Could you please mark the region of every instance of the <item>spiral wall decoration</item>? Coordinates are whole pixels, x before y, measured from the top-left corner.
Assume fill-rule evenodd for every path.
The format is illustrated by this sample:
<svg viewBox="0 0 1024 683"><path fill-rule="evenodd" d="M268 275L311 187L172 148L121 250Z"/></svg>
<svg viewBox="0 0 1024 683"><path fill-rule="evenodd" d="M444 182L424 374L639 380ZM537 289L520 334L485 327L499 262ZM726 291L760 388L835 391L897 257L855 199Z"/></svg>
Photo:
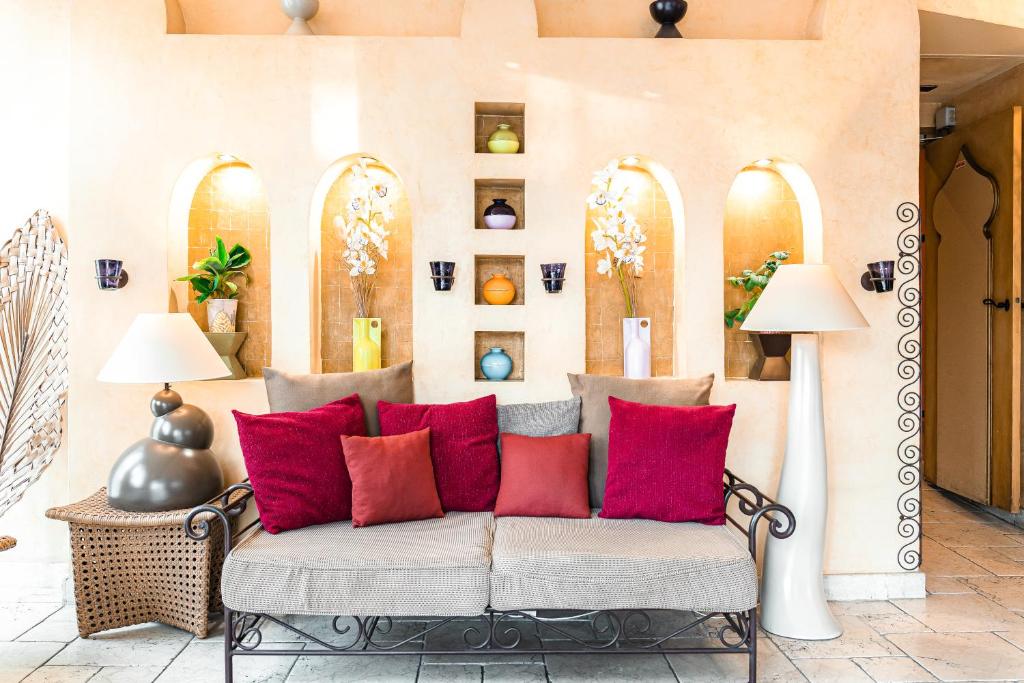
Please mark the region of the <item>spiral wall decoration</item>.
<svg viewBox="0 0 1024 683"><path fill-rule="evenodd" d="M922 424L922 401L920 388L921 370L921 329L920 250L921 244L919 207L910 201L898 206L897 216L902 226L898 238L898 299L900 306L897 316L899 325L904 330L898 342L899 355L898 374L901 384L897 397L900 413L897 426L904 435L897 448L899 461L898 479L902 490L898 499L898 533L905 542L898 552L898 561L903 570L914 571L920 567L921 506L920 493L921 471L921 451L919 440Z"/></svg>

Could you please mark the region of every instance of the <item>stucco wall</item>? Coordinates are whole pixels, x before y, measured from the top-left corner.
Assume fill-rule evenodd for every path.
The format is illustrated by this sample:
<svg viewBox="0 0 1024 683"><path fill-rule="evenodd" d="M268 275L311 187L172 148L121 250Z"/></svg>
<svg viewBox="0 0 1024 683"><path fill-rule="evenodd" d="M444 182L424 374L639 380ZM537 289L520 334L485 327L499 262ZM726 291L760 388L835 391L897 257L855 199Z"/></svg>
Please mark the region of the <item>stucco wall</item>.
<svg viewBox="0 0 1024 683"><path fill-rule="evenodd" d="M29 186L66 224L72 249L72 391L69 408L70 452L19 509L0 523L24 522L23 545L0 560L63 559L67 549L57 523L36 521L47 503L82 497L101 485L119 452L149 427L147 400L155 386L100 385L94 376L137 312L167 310L168 205L175 182L189 163L214 151L230 152L254 165L263 181L271 213L273 364L286 370L308 370L314 337L311 256L323 206L310 206L316 183L334 160L364 150L388 161L405 182L413 220L414 353L419 400L441 402L481 395L469 372L474 329L527 330L528 381L499 387L499 401L542 400L568 396L564 372L584 369L584 219L591 172L619 154L646 154L672 174L682 194L686 224L675 248L676 369L686 375L723 371L723 229L726 198L738 170L766 155L798 161L813 179L823 209L824 253L870 322L872 329L827 337L823 349L831 499L826 567L829 573L897 572L897 418L897 300L861 291L857 282L867 262L896 256L896 206L917 196L917 18L914 0L831 0L820 40L685 40L538 38L532 1L467 0L461 38L402 38L167 35L163 0L47 0L54 16L33 11L41 0L8 0L0 6L0 27L25 22L0 44L0 58L23 68L46 70L34 79L0 68L3 93L24 98L46 80L54 106L37 122L17 108L0 109L0 147L18 152L3 157L3 173L32 150L22 138L36 135L57 160L52 174L37 174ZM511 232L501 253L526 254L529 273L541 262L568 261L568 281L561 297L544 296L539 277L528 280L527 307L474 307L467 270L450 295L435 295L426 276L427 260L449 258L468 265L475 253L495 253L486 231L473 231L473 178L525 178L530 188L529 229ZM771 491L776 485L781 462L788 385L719 380L712 400L739 404L728 465ZM261 384L249 381L181 384L182 395L213 414L219 432L214 446L230 478L242 471L229 409L266 410ZM511 157L472 154L473 101L526 102L529 152ZM126 258L133 282L118 293L99 292L92 278L92 259L103 256ZM25 60L38 43L53 43L43 64ZM48 490L64 466L70 471L69 491ZM0 217L21 220L24 190Z"/></svg>

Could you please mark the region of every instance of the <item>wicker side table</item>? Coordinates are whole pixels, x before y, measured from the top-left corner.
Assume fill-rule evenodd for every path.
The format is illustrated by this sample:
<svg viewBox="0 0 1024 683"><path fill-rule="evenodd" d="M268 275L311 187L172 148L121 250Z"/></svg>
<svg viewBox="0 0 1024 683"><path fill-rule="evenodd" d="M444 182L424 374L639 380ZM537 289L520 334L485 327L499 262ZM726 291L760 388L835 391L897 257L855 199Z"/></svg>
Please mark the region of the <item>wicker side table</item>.
<svg viewBox="0 0 1024 683"><path fill-rule="evenodd" d="M155 513L126 512L109 507L104 487L85 500L67 506L52 508L45 513L48 518L69 522L70 528L78 632L83 638L99 631L154 621L177 627L204 638L208 635L208 613L220 611L220 575L223 562L223 532L220 525L214 525L209 538L199 543L185 536L183 525L188 509Z"/></svg>

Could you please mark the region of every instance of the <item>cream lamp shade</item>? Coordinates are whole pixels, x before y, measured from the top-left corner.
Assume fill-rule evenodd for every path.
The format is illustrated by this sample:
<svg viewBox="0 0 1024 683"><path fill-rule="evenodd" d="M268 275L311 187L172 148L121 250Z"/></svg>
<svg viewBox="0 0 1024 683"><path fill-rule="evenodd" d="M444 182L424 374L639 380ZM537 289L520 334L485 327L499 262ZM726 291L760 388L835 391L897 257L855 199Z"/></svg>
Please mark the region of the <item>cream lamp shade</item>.
<svg viewBox="0 0 1024 683"><path fill-rule="evenodd" d="M780 265L741 328L743 331L767 333L807 333L849 330L869 327L867 322L829 265L815 264Z"/></svg>
<svg viewBox="0 0 1024 683"><path fill-rule="evenodd" d="M99 374L98 381L117 383L165 383L222 378L229 375L227 368L191 316L185 313L147 314L137 316Z"/></svg>

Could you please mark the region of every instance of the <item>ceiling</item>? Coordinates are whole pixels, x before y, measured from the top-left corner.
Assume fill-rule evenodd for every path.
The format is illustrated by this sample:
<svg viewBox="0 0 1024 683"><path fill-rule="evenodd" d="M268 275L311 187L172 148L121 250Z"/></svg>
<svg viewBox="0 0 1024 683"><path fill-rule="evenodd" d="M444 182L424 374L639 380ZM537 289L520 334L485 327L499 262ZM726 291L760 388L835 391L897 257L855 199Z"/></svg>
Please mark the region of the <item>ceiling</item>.
<svg viewBox="0 0 1024 683"><path fill-rule="evenodd" d="M921 84L939 86L930 93L921 93L922 103L946 103L979 84L991 79L1024 62L1024 29L924 11L919 13L921 25Z"/></svg>

